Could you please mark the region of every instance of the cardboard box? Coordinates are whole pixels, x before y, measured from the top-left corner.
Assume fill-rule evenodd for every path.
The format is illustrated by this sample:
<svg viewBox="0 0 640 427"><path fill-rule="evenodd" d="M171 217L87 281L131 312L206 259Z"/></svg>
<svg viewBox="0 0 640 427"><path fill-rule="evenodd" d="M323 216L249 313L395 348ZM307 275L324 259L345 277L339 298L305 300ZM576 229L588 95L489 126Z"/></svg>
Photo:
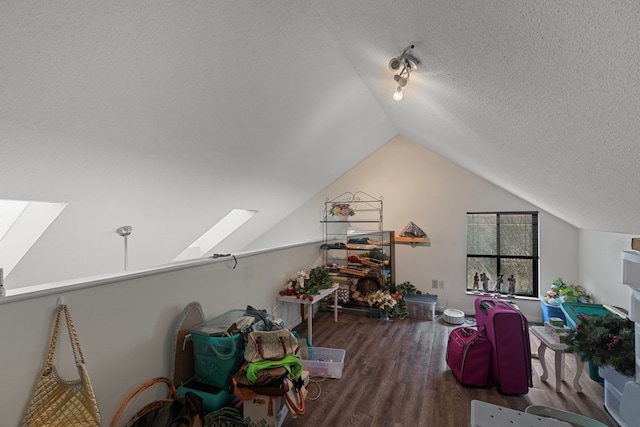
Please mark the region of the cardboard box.
<svg viewBox="0 0 640 427"><path fill-rule="evenodd" d="M640 251L640 238L632 238L631 247L633 250Z"/></svg>
<svg viewBox="0 0 640 427"><path fill-rule="evenodd" d="M284 398L280 396L272 396L256 395L253 399L244 401L243 404L243 419L252 426L271 427L280 427L283 423L288 413L288 409L284 401ZM308 371L303 370L301 376L304 386L308 385L310 376Z"/></svg>
<svg viewBox="0 0 640 427"><path fill-rule="evenodd" d="M257 395L252 399L243 401L243 418L247 424L265 427L280 427L287 415L288 409L284 402L283 396L273 396Z"/></svg>

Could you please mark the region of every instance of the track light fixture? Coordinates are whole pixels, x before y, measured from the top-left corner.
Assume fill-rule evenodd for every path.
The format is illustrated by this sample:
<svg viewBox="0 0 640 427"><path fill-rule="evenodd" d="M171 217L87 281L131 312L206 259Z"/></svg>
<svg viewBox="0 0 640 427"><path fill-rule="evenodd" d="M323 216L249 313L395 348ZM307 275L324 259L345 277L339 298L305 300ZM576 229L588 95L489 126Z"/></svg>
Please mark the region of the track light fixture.
<svg viewBox="0 0 640 427"><path fill-rule="evenodd" d="M407 85L411 72L417 70L420 61L408 51L412 50L415 46L411 45L405 49L400 56L391 59L389 63L389 69L397 74L394 75L394 79L398 86L393 94L393 98L396 102L402 100L403 96L403 88Z"/></svg>

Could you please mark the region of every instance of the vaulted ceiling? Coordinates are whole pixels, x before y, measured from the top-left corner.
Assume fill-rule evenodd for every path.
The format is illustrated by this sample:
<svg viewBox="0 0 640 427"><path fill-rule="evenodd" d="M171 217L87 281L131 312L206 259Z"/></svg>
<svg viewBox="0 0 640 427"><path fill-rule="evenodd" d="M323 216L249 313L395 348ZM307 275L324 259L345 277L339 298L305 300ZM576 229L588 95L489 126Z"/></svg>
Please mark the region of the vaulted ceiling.
<svg viewBox="0 0 640 427"><path fill-rule="evenodd" d="M640 189L638 138L640 134L640 3L633 1L570 0L535 2L504 0L469 1L295 0L90 1L28 0L0 3L0 199L59 201L69 204L8 278L18 285L65 279L71 266L72 278L119 270L122 263L122 240L114 231L123 224L134 226L136 259L133 267L164 264L173 258L233 208L256 209L260 212L220 248L236 251L399 133L578 227L593 230L640 233ZM395 85L387 62L412 43L421 66L411 77L402 102L390 99Z"/></svg>

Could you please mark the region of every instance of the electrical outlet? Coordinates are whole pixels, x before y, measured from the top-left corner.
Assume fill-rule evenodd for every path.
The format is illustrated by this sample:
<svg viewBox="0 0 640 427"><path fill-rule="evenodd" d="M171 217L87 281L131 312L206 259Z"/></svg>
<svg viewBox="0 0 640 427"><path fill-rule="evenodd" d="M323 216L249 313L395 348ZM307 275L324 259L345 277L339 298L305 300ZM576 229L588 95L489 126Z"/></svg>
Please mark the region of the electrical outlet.
<svg viewBox="0 0 640 427"><path fill-rule="evenodd" d="M433 281L432 279L432 288L437 289L438 287L438 280L434 279Z"/></svg>
<svg viewBox="0 0 640 427"><path fill-rule="evenodd" d="M440 280L442 281L439 281L439 286L440 288L444 288L444 281Z"/></svg>

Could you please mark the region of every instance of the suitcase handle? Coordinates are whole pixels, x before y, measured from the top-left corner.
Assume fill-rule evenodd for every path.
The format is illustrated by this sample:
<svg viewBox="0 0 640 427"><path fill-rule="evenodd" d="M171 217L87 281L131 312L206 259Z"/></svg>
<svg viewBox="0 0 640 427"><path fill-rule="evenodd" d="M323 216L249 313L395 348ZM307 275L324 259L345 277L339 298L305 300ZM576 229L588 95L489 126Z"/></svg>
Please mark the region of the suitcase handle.
<svg viewBox="0 0 640 427"><path fill-rule="evenodd" d="M476 329L471 328L467 327L462 327L458 328L460 332L465 338L476 335L483 335L485 330L485 328L483 327Z"/></svg>
<svg viewBox="0 0 640 427"><path fill-rule="evenodd" d="M496 301L484 300L486 301L482 301L479 306L480 310L485 314L487 314L489 310L497 305L495 302Z"/></svg>
<svg viewBox="0 0 640 427"><path fill-rule="evenodd" d="M499 304L500 304L506 307L509 307L518 311L519 311L518 307L509 302L504 301L484 300L480 302L479 307L482 312L482 313L486 315L490 309L495 307Z"/></svg>

